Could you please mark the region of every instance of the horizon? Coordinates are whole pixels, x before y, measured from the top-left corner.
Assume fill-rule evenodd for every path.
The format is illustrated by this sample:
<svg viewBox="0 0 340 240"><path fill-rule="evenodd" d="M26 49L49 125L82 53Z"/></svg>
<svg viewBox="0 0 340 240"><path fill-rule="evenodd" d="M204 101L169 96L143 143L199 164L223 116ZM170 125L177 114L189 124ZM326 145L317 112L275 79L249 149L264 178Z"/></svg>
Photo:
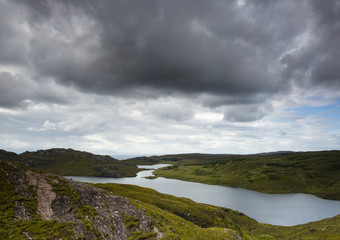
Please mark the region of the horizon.
<svg viewBox="0 0 340 240"><path fill-rule="evenodd" d="M176 0L172 1L152 0L146 3L136 0L62 1L58 0L24 1L0 0L0 148L16 151L23 149L44 149L58 147L78 149L102 154L119 155L138 153L152 155L161 153L198 152L241 154L251 154L276 151L318 151L326 149L340 149L340 54L339 48L340 30L340 6L337 1L296 0L258 1L243 0L221 1Z"/></svg>
<svg viewBox="0 0 340 240"><path fill-rule="evenodd" d="M247 153L218 153L196 152L192 152L170 153L148 154L111 154L103 152L91 152L89 151L70 148L64 148L57 147L53 148L45 149L27 150L15 151L11 151L7 149L0 149L0 150L4 150L9 152L13 152L19 155L26 152L31 152L44 151L54 149L69 149L71 150L85 152L97 155L107 155L114 158L118 160L125 160L133 158L142 157L164 156L171 155L188 155L192 154L211 155L231 155L240 156L245 155L243 156L252 155L262 155L266 154L287 153L298 153L319 152L340 151L340 150L334 149L327 149L315 151L292 151L288 150L272 151L267 152Z"/></svg>

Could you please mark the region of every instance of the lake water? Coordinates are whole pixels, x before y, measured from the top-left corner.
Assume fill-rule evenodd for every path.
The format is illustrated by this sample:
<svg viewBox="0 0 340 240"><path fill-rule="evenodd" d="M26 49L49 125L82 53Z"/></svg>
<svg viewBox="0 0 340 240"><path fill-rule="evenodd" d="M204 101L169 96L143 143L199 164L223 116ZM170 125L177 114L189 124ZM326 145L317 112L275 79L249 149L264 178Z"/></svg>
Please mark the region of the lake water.
<svg viewBox="0 0 340 240"><path fill-rule="evenodd" d="M340 214L340 201L322 199L308 194L266 194L239 188L211 185L199 183L189 182L173 179L168 179L161 177L154 179L144 179L148 176L152 176L153 170L146 170L138 173L136 177L122 178L94 177L88 177L68 176L66 177L78 181L96 183L110 183L131 184L154 189L159 192L169 194L176 196L189 198L197 202L209 204L228 208L239 211L260 222L276 225L289 226L315 221L335 216ZM169 164L157 164L155 165L139 165L140 168L156 169L162 167L169 166Z"/></svg>

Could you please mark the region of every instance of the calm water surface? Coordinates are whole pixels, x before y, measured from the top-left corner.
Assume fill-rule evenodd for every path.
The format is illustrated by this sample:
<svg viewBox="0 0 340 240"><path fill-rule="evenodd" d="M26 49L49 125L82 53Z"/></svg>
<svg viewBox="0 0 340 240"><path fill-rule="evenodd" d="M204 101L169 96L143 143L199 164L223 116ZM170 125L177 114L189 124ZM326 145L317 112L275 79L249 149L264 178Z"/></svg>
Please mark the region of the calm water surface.
<svg viewBox="0 0 340 240"><path fill-rule="evenodd" d="M112 183L131 184L154 189L159 192L169 194L176 196L189 198L197 202L209 204L228 208L242 212L260 222L276 225L289 226L305 223L331 217L340 214L340 201L328 200L323 199L307 194L266 194L239 188L211 185L184 181L173 179L168 179L160 177L156 179L146 179L143 177L152 176L153 170L146 170L138 173L136 177L122 178L94 177L86 177L66 176L78 181L97 183ZM157 164L155 165L139 165L140 168L157 169L162 167L169 166L169 164Z"/></svg>

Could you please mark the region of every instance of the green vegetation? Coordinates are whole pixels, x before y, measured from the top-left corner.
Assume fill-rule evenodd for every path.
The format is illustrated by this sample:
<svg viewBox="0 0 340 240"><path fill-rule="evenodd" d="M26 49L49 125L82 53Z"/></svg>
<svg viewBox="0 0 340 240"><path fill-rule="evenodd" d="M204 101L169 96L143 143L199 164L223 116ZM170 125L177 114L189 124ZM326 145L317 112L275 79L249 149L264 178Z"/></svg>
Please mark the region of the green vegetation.
<svg viewBox="0 0 340 240"><path fill-rule="evenodd" d="M54 192L61 196L71 197L72 201L72 209L75 209L75 218L83 222L84 227L85 231L85 235L90 232L96 239L100 239L101 235L93 226L90 220L95 220L93 219L97 216L97 212L94 207L92 207L88 205L82 204L80 200L80 196L71 186L67 184L67 182L59 179L58 184L56 184L51 181L50 182L53 188Z"/></svg>
<svg viewBox="0 0 340 240"><path fill-rule="evenodd" d="M139 224L139 218L134 217L129 215L124 215L123 221L126 227L126 228L131 229L129 228L137 227Z"/></svg>
<svg viewBox="0 0 340 240"><path fill-rule="evenodd" d="M32 152L25 152L19 155L13 153L0 150L0 158L5 158L27 164L31 167L48 172L60 175L121 177L134 176L140 169L135 166L139 164L172 163L171 167L160 169L155 172L156 176L210 184L239 187L269 193L309 193L323 198L340 200L340 151L302 152L296 152L274 153L258 155L196 154L183 154L133 158L128 160L120 161L108 156L97 155L70 149L51 149Z"/></svg>
<svg viewBox="0 0 340 240"><path fill-rule="evenodd" d="M144 240L155 239L156 235L156 234L157 233L153 232L150 231L146 233L142 233L139 231L135 231L137 232L132 232L130 238L129 236L128 240Z"/></svg>
<svg viewBox="0 0 340 240"><path fill-rule="evenodd" d="M4 170L5 169L9 172L15 174L16 169L14 169L3 161L0 161L0 239L6 240L10 239L21 240L28 239L28 235L34 239L48 239L59 239L70 239L73 234L73 223L68 223L52 221L43 221L37 211L37 202L35 197L35 193L33 189L29 189L32 195L23 196L19 193L15 191L15 187L9 182ZM30 218L26 220L22 220L15 218L15 213L17 206L23 204L27 210Z"/></svg>
<svg viewBox="0 0 340 240"><path fill-rule="evenodd" d="M19 155L13 153L0 150L0 158L24 163L33 168L47 172L65 176L94 176L117 177L131 177L136 176L136 173L141 170L134 165L128 164L108 156L91 154L92 153L78 151L71 149L50 149L48 150L41 150L34 152L25 152Z"/></svg>
<svg viewBox="0 0 340 240"><path fill-rule="evenodd" d="M117 195L129 198L133 202L138 205L140 203L146 203L155 207L171 213L194 224L203 228L220 227L233 229L240 234L242 233L241 229L237 226L244 226L249 230L255 228L258 224L256 221L239 212L224 208L217 207L205 204L200 204L186 198L181 198L165 194L162 194L152 189L139 187L134 185L114 184L92 184L95 186L109 191Z"/></svg>
<svg viewBox="0 0 340 240"><path fill-rule="evenodd" d="M210 184L239 187L267 193L309 193L323 198L340 200L340 151L324 151L322 152L282 153L278 154L258 155L218 155L192 154L169 156L152 157L153 162L158 159L159 163L164 161L169 162L169 158L177 158L171 163L175 166L160 169L155 172L156 176Z"/></svg>
<svg viewBox="0 0 340 240"><path fill-rule="evenodd" d="M156 176L148 176L143 178L147 179L156 179L158 177Z"/></svg>
<svg viewBox="0 0 340 240"><path fill-rule="evenodd" d="M136 186L119 184L90 184L98 188L101 188L113 194L127 198L134 206L142 210L152 221L149 230L141 232L139 228L143 220L126 213L122 217L123 223L130 232L129 240L156 239L193 239L197 240L240 239L256 240L275 239L340 239L340 215L335 217L316 222L290 227L282 227L259 223L239 212L224 208L197 203L189 199L163 194L151 189ZM54 192L62 199L70 204L75 214L75 222L51 221L43 220L37 212L37 191L26 182L22 182L24 171L19 169L28 169L23 165L16 169L5 161L0 161L0 239L75 239L74 227L77 221L81 221L84 228L85 236L80 236L80 240L90 236L94 239L101 239L102 235L93 224L98 217L98 213L94 207L83 204L80 195L67 181L52 175L41 174L52 187ZM20 215L20 207L23 203L25 210L24 215ZM114 225L107 226L114 231ZM20 180L17 185L12 183ZM105 206L108 206L105 199ZM91 197L90 193L86 196Z"/></svg>
<svg viewBox="0 0 340 240"><path fill-rule="evenodd" d="M96 220L97 212L94 207L87 205L81 204L81 198L78 192L65 180L60 179L56 176L40 173L52 187L54 192L62 199L72 205L71 209L76 213L74 222L52 221L43 220L38 212L38 203L37 194L24 179L26 179L25 174L27 167L22 164L18 169L11 166L19 166L9 164L5 161L0 161L0 228L0 239L88 239L102 239L102 235L96 229L93 224ZM130 231L129 240L155 239L157 235L163 239L234 239L235 233L233 230L221 228L202 228L171 213L150 204L139 201L131 200L138 208L143 209L152 220L150 231L141 232L139 226L143 220L125 213L122 220L124 224ZM85 235L76 237L74 227L80 220L83 224ZM25 204L25 212L22 216L18 212L18 205ZM12 183L19 180L18 186ZM110 224L109 228L114 230L114 226Z"/></svg>
<svg viewBox="0 0 340 240"><path fill-rule="evenodd" d="M109 184L93 184L94 186L102 188L109 191L113 194L126 197L137 207L145 210L147 215L153 220L153 224L162 232L166 232L165 239L225 239L223 237L229 234L229 239L235 239L236 234L244 239L264 240L268 239L340 239L340 215L335 217L315 222L289 227L274 226L267 224L261 224L239 212L224 208L203 204L197 203L189 199L176 197L169 195L160 193L154 190L131 185Z"/></svg>
<svg viewBox="0 0 340 240"><path fill-rule="evenodd" d="M230 229L218 227L208 228L202 228L191 222L187 221L180 217L170 212L157 207L151 204L140 201L133 204L140 209L144 209L147 216L151 218L154 226L161 232L163 237L160 239L164 239L168 240L173 239L179 240L180 239L207 240L230 239L238 239L236 232ZM153 239L151 238L144 238L140 236L135 239Z"/></svg>

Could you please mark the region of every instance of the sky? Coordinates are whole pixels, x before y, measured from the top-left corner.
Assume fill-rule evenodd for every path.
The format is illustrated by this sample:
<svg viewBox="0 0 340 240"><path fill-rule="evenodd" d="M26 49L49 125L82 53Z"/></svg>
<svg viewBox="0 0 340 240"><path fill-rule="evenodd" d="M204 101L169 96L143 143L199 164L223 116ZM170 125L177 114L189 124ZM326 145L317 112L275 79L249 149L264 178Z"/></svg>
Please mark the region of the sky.
<svg viewBox="0 0 340 240"><path fill-rule="evenodd" d="M245 154L274 151L311 151L340 149L340 0L276 0L171 0L0 0L0 148L16 152L62 147L102 154L119 155L148 155L198 152L203 153L224 153Z"/></svg>

